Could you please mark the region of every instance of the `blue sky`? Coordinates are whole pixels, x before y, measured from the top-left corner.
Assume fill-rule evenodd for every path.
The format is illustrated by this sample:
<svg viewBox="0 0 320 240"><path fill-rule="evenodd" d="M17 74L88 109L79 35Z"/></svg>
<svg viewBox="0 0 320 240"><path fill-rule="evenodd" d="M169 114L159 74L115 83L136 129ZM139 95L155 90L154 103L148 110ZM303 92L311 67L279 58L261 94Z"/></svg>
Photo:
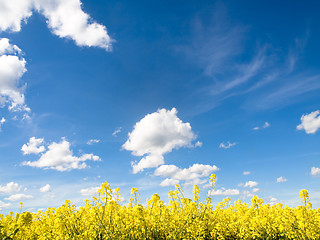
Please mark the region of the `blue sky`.
<svg viewBox="0 0 320 240"><path fill-rule="evenodd" d="M320 207L320 104L320 53L319 3L315 1L294 1L288 2L268 1L170 1L145 1L33 0L1 0L0 11L0 206L1 212L18 211L19 201L23 201L26 210L34 211L43 208L60 206L67 198L79 205L94 192L102 182L107 181L115 188L120 187L125 203L133 186L140 190L142 202L154 193L158 193L167 202L167 193L177 182L184 187L186 195L190 196L193 184L200 184L203 198L208 194L207 182L210 174L215 173L219 179L212 197L216 203L227 196L249 202L254 193L268 203L281 202L290 206L300 205L299 190L308 189L314 207Z"/></svg>

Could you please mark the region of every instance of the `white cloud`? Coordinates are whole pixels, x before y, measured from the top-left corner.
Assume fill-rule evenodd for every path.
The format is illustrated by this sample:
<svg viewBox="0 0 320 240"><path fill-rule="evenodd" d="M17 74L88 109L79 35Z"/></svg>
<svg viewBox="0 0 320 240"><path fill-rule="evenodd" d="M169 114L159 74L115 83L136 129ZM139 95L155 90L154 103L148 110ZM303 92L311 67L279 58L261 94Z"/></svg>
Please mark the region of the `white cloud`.
<svg viewBox="0 0 320 240"><path fill-rule="evenodd" d="M313 112L312 112L309 114L303 114L301 118L301 124L297 126L297 129L300 130L306 130L304 131L308 134L313 134L317 132L320 127L320 111L318 110Z"/></svg>
<svg viewBox="0 0 320 240"><path fill-rule="evenodd" d="M11 183L8 183L4 186L0 185L0 193L11 194L14 192L17 192L21 190L21 186L17 183L13 182L9 182Z"/></svg>
<svg viewBox="0 0 320 240"><path fill-rule="evenodd" d="M245 198L252 198L255 194L256 196L259 191L260 193L260 188L254 188L250 191L251 190L246 190L242 192L242 194L244 197Z"/></svg>
<svg viewBox="0 0 320 240"><path fill-rule="evenodd" d="M198 140L195 144L195 147L202 147L203 143L199 141Z"/></svg>
<svg viewBox="0 0 320 240"><path fill-rule="evenodd" d="M173 185L179 184L179 180L166 178L166 179L161 182L160 185L160 186L164 187L169 186L175 186Z"/></svg>
<svg viewBox="0 0 320 240"><path fill-rule="evenodd" d="M111 134L115 137L117 137L117 134L121 132L122 128L123 127L119 127Z"/></svg>
<svg viewBox="0 0 320 240"><path fill-rule="evenodd" d="M0 200L0 210L1 212L2 208L7 208L11 206L13 204L9 203L6 203Z"/></svg>
<svg viewBox="0 0 320 240"><path fill-rule="evenodd" d="M80 0L36 0L35 2L36 9L46 17L48 26L51 29L53 33L62 38L69 38L74 40L78 46L94 46L103 48L107 50L111 50L111 43L112 41L109 35L108 35L106 27L93 21L88 14L84 12L81 8L82 4Z"/></svg>
<svg viewBox="0 0 320 240"><path fill-rule="evenodd" d="M21 30L21 21L26 21L32 14L32 1L30 0L2 0L0 4L0 31L4 31L8 30L10 31L17 32Z"/></svg>
<svg viewBox="0 0 320 240"><path fill-rule="evenodd" d="M282 177L277 178L277 182L279 183L289 181L287 179L281 176Z"/></svg>
<svg viewBox="0 0 320 240"><path fill-rule="evenodd" d="M54 34L62 38L68 38L74 40L78 46L90 46L100 47L110 51L112 40L108 34L106 27L93 21L89 15L82 10L82 4L80 0L2 0L0 10L0 31L14 31L16 32L21 30L21 21L27 22L27 19L32 15L32 11L35 10L44 15L47 19L48 26Z"/></svg>
<svg viewBox="0 0 320 240"><path fill-rule="evenodd" d="M263 126L259 127L259 126L253 128L253 130L258 130L270 127L271 126L269 122L265 122Z"/></svg>
<svg viewBox="0 0 320 240"><path fill-rule="evenodd" d="M89 188L81 189L80 192L82 196L92 196L96 194L100 188L101 187L91 187Z"/></svg>
<svg viewBox="0 0 320 240"><path fill-rule="evenodd" d="M152 154L154 155L148 155L140 160L138 163L135 162L131 162L131 165L133 169L133 173L135 174L141 171L142 171L147 168L155 168L159 166L160 165L164 164L164 159L162 155L158 155Z"/></svg>
<svg viewBox="0 0 320 240"><path fill-rule="evenodd" d="M225 144L224 142L220 143L219 148L221 148L228 149L236 145L236 142L232 143L230 143L229 141Z"/></svg>
<svg viewBox="0 0 320 240"><path fill-rule="evenodd" d="M9 104L9 110L17 111L18 110L23 110L30 111L30 109L25 106L25 95L24 97L25 86L20 86L20 79L26 71L26 63L25 59L21 55L21 50L15 45L10 44L9 39L5 38L0 38L0 106L4 107L7 104Z"/></svg>
<svg viewBox="0 0 320 240"><path fill-rule="evenodd" d="M122 147L127 150L132 152L133 155L138 156L145 156L137 163L132 162L133 173L137 173L144 170L146 168L153 168L158 166L164 164L164 160L163 155L181 147L193 147L192 142L197 136L193 133L189 123L183 123L177 116L177 110L173 107L172 110L161 109L151 114L146 115L145 117L135 124L133 131L129 133L129 137Z"/></svg>
<svg viewBox="0 0 320 240"><path fill-rule="evenodd" d="M46 185L42 187L39 189L41 193L42 192L48 192L52 189L51 188L50 184L46 184Z"/></svg>
<svg viewBox="0 0 320 240"><path fill-rule="evenodd" d="M237 189L228 189L222 190L224 189L220 189L216 190L210 192L210 190L208 193L214 196L228 196L239 195L240 193L241 192Z"/></svg>
<svg viewBox="0 0 320 240"><path fill-rule="evenodd" d="M277 203L278 199L274 197L270 196L268 199L269 204L271 205L275 205Z"/></svg>
<svg viewBox="0 0 320 240"><path fill-rule="evenodd" d="M250 175L252 173L249 171L245 171L244 170L243 175Z"/></svg>
<svg viewBox="0 0 320 240"><path fill-rule="evenodd" d="M60 143L53 142L48 146L48 150L40 156L39 160L31 162L32 161L23 162L22 165L24 165L41 168L48 169L54 169L60 171L65 171L75 169L82 169L87 167L85 161L89 160L96 161L100 161L100 158L98 156L91 154L83 154L79 157L74 156L72 150L70 150L70 144L67 140L63 139Z"/></svg>
<svg viewBox="0 0 320 240"><path fill-rule="evenodd" d="M266 128L271 126L269 122L265 122L265 125L264 123L263 128Z"/></svg>
<svg viewBox="0 0 320 240"><path fill-rule="evenodd" d="M93 145L94 143L98 143L101 141L98 139L91 139L87 141L88 146L89 145Z"/></svg>
<svg viewBox="0 0 320 240"><path fill-rule="evenodd" d="M222 91L225 91L231 89L247 82L252 78L256 76L262 68L264 66L265 60L265 48L262 48L251 62L246 65L243 65L241 69L242 69L242 74L226 84L223 88Z"/></svg>
<svg viewBox="0 0 320 240"><path fill-rule="evenodd" d="M260 191L260 189L259 188L255 188L251 190L253 191L251 192L255 193Z"/></svg>
<svg viewBox="0 0 320 240"><path fill-rule="evenodd" d="M179 171L181 170L180 168L174 165L163 165L159 167L155 170L154 174L155 176L172 177Z"/></svg>
<svg viewBox="0 0 320 240"><path fill-rule="evenodd" d="M244 193L243 194L245 198L250 198L254 196L255 195L251 192L246 190L242 192Z"/></svg>
<svg viewBox="0 0 320 240"><path fill-rule="evenodd" d="M311 175L316 177L320 177L320 168L314 167L312 167L311 170Z"/></svg>
<svg viewBox="0 0 320 240"><path fill-rule="evenodd" d="M226 7L220 3L216 3L210 15L212 16L211 21L207 19L203 20L198 17L192 20L192 38L186 40L190 42L185 46L179 46L176 50L183 52L192 61L204 69L206 75L213 76L222 73L227 69L230 70L230 61L241 52L242 46L242 41L244 37L245 28L237 24L232 22L227 13Z"/></svg>
<svg viewBox="0 0 320 240"><path fill-rule="evenodd" d="M180 182L178 181L185 181L185 185L192 184L201 184L205 182L207 182L207 180L202 180L201 178L207 177L212 173L219 170L215 165L211 166L212 165L194 164L188 168L184 168L182 169L174 165L163 165L159 167L155 170L154 175L157 176L166 177L166 179L159 185L164 186L165 186L176 184Z"/></svg>
<svg viewBox="0 0 320 240"><path fill-rule="evenodd" d="M31 137L28 143L23 145L21 149L24 155L31 154L38 154L45 151L46 150L44 146L42 145L44 141L43 137L38 139L34 137Z"/></svg>
<svg viewBox="0 0 320 240"><path fill-rule="evenodd" d="M20 193L21 194L16 194L12 195L7 198L5 198L5 200L12 201L17 201L21 200L32 199L33 197L32 195L28 195Z"/></svg>
<svg viewBox="0 0 320 240"><path fill-rule="evenodd" d="M6 121L6 120L3 116L0 121L0 132L2 130L2 126Z"/></svg>
<svg viewBox="0 0 320 240"><path fill-rule="evenodd" d="M258 185L258 182L254 181L249 181L245 183L244 186L245 187L250 187L250 188L254 187Z"/></svg>

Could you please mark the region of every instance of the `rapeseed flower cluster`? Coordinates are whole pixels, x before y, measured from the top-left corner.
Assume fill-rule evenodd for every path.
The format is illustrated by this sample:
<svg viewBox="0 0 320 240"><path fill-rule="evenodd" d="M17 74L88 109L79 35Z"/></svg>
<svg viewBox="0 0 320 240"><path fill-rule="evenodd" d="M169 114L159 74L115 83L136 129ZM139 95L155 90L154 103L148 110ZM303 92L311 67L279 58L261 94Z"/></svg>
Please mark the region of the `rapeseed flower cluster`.
<svg viewBox="0 0 320 240"><path fill-rule="evenodd" d="M241 239L320 239L320 209L312 209L307 190L300 190L300 196L304 205L293 208L279 204L274 205L264 204L263 200L254 196L250 205L239 200L232 204L230 198L227 198L214 207L209 196L204 202L200 202L200 192L199 187L195 185L193 189L193 199L184 198L183 190L179 185L175 185L175 190L169 192L170 203L166 204L160 198L158 194L153 195L144 206L139 203L139 193L136 187L132 189L128 205L120 204L121 197L119 188L112 190L109 184L105 181L95 197L85 201L82 207L77 207L68 200L61 206L57 208L49 208L45 211L40 211L36 213L24 212L15 214L11 212L5 216L0 214L0 239L37 239L41 240L50 239L64 240L73 239L84 239L88 240L103 239ZM209 182L214 189L216 176L212 175Z"/></svg>

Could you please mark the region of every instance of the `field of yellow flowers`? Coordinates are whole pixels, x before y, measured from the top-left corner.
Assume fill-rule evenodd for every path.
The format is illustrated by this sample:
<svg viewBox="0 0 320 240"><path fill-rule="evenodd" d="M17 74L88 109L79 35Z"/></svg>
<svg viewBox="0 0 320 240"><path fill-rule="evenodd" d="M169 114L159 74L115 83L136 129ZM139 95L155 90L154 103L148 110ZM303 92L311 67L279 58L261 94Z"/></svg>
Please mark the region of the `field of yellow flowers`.
<svg viewBox="0 0 320 240"><path fill-rule="evenodd" d="M95 196L90 200L86 200L83 206L77 207L67 200L63 205L57 208L49 208L45 211L41 211L37 213L23 212L19 214L10 213L6 216L0 215L0 240L17 239L86 239L90 240L97 239L320 239L320 209L312 209L307 190L300 190L300 196L304 204L295 208L285 207L281 204L274 205L264 204L262 199L254 196L251 204L244 203L239 200L232 204L229 197L214 207L209 196L204 202L199 202L200 191L198 186L193 186L193 199L184 198L182 189L179 185L175 185L175 191L169 191L170 202L166 206L158 194L154 194L144 207L138 203L139 195L137 188L132 189L128 205L120 205L120 189L112 190L106 181ZM216 177L212 174L210 181L212 190L215 184Z"/></svg>

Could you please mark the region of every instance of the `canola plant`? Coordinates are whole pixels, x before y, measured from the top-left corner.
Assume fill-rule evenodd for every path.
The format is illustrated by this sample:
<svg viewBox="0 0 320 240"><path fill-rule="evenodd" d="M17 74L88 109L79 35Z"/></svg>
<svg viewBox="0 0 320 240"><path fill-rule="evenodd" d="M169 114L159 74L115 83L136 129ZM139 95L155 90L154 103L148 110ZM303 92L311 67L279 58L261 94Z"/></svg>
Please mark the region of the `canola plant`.
<svg viewBox="0 0 320 240"><path fill-rule="evenodd" d="M175 185L175 190L169 192L170 203L166 204L160 198L158 194L154 194L147 202L145 206L139 204L139 192L135 187L131 191L131 196L127 205L120 204L120 189L112 190L106 181L95 196L90 200L86 200L83 206L77 207L68 200L61 206L57 208L49 208L45 211L41 211L37 213L25 212L15 214L11 212L7 216L0 215L0 240L17 239L33 239L46 240L57 239L61 240L74 239L92 240L99 239L202 239L320 239L320 209L312 209L307 190L300 190L300 197L304 205L293 208L279 204L274 205L264 204L262 199L254 196L251 204L244 203L239 200L232 204L228 197L216 206L212 205L210 196L204 202L200 202L200 191L198 186L193 186L193 199L188 199L183 196L183 190L179 185ZM214 187L216 178L214 174L210 176L211 191Z"/></svg>

